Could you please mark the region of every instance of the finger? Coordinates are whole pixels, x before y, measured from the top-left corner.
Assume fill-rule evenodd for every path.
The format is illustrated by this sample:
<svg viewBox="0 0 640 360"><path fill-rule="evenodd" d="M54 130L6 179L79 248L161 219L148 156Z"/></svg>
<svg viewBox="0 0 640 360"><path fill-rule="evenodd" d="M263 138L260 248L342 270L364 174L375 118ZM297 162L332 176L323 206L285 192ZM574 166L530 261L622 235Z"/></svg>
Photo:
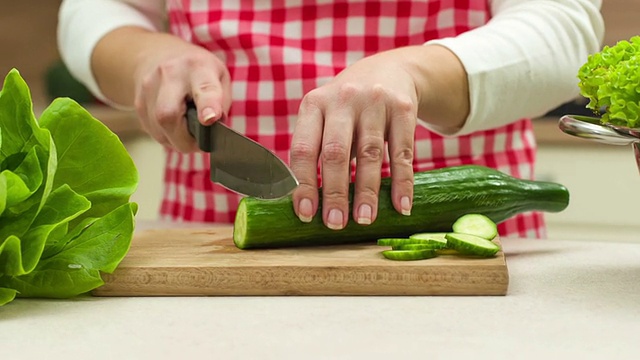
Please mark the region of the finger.
<svg viewBox="0 0 640 360"><path fill-rule="evenodd" d="M164 74L161 80L155 105L154 114L156 121L173 147L179 151L184 152L193 152L198 150L195 138L190 135L185 117L186 109L186 105L185 100L187 96L188 86L182 73Z"/></svg>
<svg viewBox="0 0 640 360"><path fill-rule="evenodd" d="M219 73L215 67L208 67L200 66L193 69L190 76L191 89L191 93L198 112L198 117L202 124L208 125L221 118L223 113L223 97L229 97L228 91L223 91L223 86L221 81L225 76Z"/></svg>
<svg viewBox="0 0 640 360"><path fill-rule="evenodd" d="M356 128L356 142L354 147L356 155L356 170L355 189L353 205L353 217L356 222L362 225L367 225L373 223L377 217L378 201L378 197L381 180L381 169L384 156L384 144L386 121L384 103L380 102L374 102L373 105L365 109L360 116L360 119Z"/></svg>
<svg viewBox="0 0 640 360"><path fill-rule="evenodd" d="M325 125L323 134L321 154L323 218L327 227L334 230L339 230L345 227L348 220L349 202L349 188L351 164L350 155L354 129L354 116L352 112L345 108L335 111L330 111L325 116Z"/></svg>
<svg viewBox="0 0 640 360"><path fill-rule="evenodd" d="M317 178L318 174L318 161L322 139L321 136L323 129L323 114L322 110L311 102L305 97L302 102L292 139L290 153L290 162L292 170L299 182L299 185L294 192L292 197L294 206L294 210L301 221L309 223L317 212L319 201Z"/></svg>
<svg viewBox="0 0 640 360"><path fill-rule="evenodd" d="M412 203L413 199L413 165L414 139L416 120L416 112L413 103L409 101L399 101L390 109L389 132L389 138L388 136L389 148L390 164L392 179L392 201L395 209L400 213L407 216L411 214Z"/></svg>
<svg viewBox="0 0 640 360"><path fill-rule="evenodd" d="M141 83L137 87L134 102L134 106L142 128L146 132L156 141L164 146L171 147L171 145L162 130L155 121L149 114L154 112L155 102L157 94L158 73L156 72L144 78Z"/></svg>

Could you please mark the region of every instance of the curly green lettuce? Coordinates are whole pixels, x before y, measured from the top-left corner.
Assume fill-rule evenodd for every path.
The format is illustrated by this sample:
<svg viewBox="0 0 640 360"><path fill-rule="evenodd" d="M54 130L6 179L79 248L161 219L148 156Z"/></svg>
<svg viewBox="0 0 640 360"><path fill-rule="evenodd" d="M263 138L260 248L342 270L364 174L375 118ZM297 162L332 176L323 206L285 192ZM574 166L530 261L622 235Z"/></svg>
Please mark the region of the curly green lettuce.
<svg viewBox="0 0 640 360"><path fill-rule="evenodd" d="M634 36L629 41L623 40L611 47L605 46L602 51L590 55L587 61L580 69L578 75L581 95L589 99L587 107L597 115L602 115L601 122L631 127L638 127L640 116L640 36Z"/></svg>

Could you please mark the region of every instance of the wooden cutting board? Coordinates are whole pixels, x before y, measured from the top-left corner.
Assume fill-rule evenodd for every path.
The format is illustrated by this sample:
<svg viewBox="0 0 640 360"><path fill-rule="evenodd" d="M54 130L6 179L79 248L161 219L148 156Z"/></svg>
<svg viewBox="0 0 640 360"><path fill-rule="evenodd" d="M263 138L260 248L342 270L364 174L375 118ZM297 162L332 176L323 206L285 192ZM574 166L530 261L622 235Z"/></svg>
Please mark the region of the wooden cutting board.
<svg viewBox="0 0 640 360"><path fill-rule="evenodd" d="M96 296L203 296L226 295L506 295L509 281L508 271L503 251L492 258L481 259L449 255L418 261L394 261L383 258L381 251L388 248L373 244L275 249L240 250L232 243L232 227L160 229L139 231L134 237L130 251L113 274L103 274L106 284L92 292Z"/></svg>

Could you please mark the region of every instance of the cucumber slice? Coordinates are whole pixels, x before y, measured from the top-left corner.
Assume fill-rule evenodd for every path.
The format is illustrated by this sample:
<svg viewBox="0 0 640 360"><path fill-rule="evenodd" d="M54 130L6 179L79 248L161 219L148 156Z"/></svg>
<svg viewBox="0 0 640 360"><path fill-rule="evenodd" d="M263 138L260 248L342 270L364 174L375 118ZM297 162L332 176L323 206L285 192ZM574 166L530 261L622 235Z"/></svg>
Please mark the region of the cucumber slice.
<svg viewBox="0 0 640 360"><path fill-rule="evenodd" d="M461 233L449 233L445 236L448 241L448 247L457 251L462 254L471 255L475 255L483 257L493 257L501 248L495 243L479 236Z"/></svg>
<svg viewBox="0 0 640 360"><path fill-rule="evenodd" d="M437 256L436 249L424 249L422 250L388 250L382 251L383 256L388 259L402 261L419 260L432 258Z"/></svg>
<svg viewBox="0 0 640 360"><path fill-rule="evenodd" d="M393 250L438 250L442 248L440 245L428 243L424 243L426 244L405 244L393 246L392 247Z"/></svg>
<svg viewBox="0 0 640 360"><path fill-rule="evenodd" d="M497 226L489 217L481 214L466 214L457 219L452 226L453 233L460 233L469 234L481 237L488 240L492 240L498 235Z"/></svg>
<svg viewBox="0 0 640 360"><path fill-rule="evenodd" d="M457 251L453 249L445 248L441 248L443 249L437 249L437 254L440 255L458 255L461 254Z"/></svg>
<svg viewBox="0 0 640 360"><path fill-rule="evenodd" d="M440 248L446 247L447 241L445 237L446 233L418 233L410 236L409 238L413 240L423 240L427 242L425 243L432 244Z"/></svg>
<svg viewBox="0 0 640 360"><path fill-rule="evenodd" d="M377 245L384 246L397 246L411 244L428 244L432 243L426 240L406 238L382 238L377 240Z"/></svg>

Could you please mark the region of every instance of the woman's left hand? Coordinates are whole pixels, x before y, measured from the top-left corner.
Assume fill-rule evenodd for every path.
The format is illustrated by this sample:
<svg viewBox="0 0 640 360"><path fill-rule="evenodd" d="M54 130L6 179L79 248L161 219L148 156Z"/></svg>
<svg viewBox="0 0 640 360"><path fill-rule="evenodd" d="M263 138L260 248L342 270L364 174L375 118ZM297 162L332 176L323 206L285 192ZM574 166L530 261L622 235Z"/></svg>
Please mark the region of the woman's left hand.
<svg viewBox="0 0 640 360"><path fill-rule="evenodd" d="M352 207L353 217L357 223L367 225L375 221L377 214L382 162L385 156L385 141L387 141L391 173L391 196L394 208L403 215L410 215L413 197L413 176L414 136L417 118L421 108L435 99L420 99L430 93L427 75L432 71L426 69L422 63L430 61L429 51L444 51L453 56L448 50L438 46L415 46L388 51L362 59L343 71L328 83L308 93L302 100L291 146L291 166L300 183L293 195L294 210L303 222L310 222L318 208L318 198L317 169L320 162L322 181L322 218L327 227L338 230L346 226L349 212L349 188L352 157L356 158L355 190ZM439 109L433 109L429 112L438 113ZM431 66L431 70L437 70L438 66Z"/></svg>
<svg viewBox="0 0 640 360"><path fill-rule="evenodd" d="M382 53L364 59L347 68L327 84L310 92L303 98L291 146L291 161L292 169L300 181L300 185L293 195L295 210L302 221L309 222L318 208L317 166L320 159L322 182L323 220L327 227L337 230L343 228L348 221L349 205L350 162L353 154L357 160L353 214L354 220L361 224L369 224L376 220L382 164L385 152L385 140L388 140L392 177L392 198L396 210L404 214L410 214L413 191L413 150L417 111L417 95L413 77L388 53Z"/></svg>

